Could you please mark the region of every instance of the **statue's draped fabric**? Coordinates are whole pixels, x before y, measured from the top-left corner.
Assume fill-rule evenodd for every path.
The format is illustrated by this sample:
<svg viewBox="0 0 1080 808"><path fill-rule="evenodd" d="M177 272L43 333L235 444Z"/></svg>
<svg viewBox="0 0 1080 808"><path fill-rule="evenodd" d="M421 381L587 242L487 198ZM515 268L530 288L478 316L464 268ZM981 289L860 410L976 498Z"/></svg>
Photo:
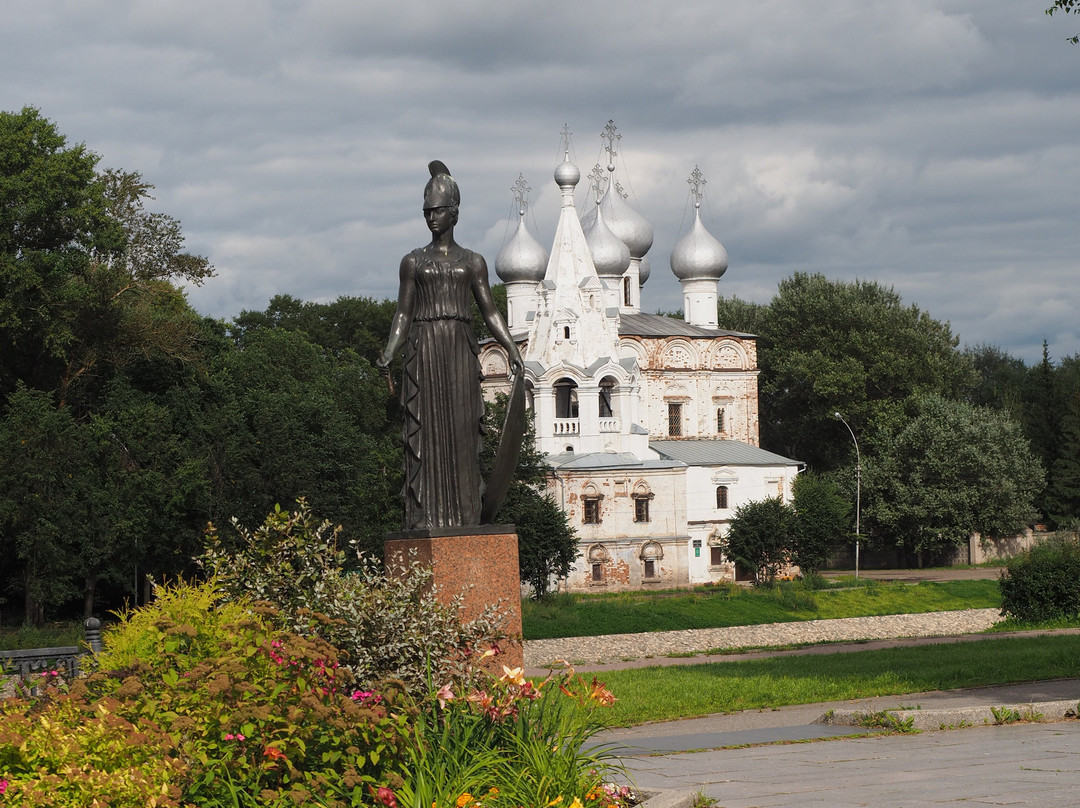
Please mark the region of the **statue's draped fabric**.
<svg viewBox="0 0 1080 808"><path fill-rule="evenodd" d="M415 310L406 345L402 403L405 412L404 431L404 474L405 529L414 529L479 524L482 485L479 463L484 409L477 341L471 325L471 290L467 249L456 260L436 262L421 249L414 251L417 256Z"/></svg>

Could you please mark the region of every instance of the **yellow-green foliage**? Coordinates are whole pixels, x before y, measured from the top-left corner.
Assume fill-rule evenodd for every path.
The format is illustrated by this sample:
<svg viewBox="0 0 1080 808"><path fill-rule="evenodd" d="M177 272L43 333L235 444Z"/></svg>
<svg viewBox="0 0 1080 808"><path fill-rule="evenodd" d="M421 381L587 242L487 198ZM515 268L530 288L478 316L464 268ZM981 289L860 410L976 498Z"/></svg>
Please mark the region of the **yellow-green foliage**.
<svg viewBox="0 0 1080 808"><path fill-rule="evenodd" d="M0 776L9 781L0 803L6 806L40 806L44 808L83 808L94 805L167 807L179 806L180 787L185 768L170 752L171 740L149 721L137 726L115 713L116 705L106 700L92 705L67 694L37 705L15 698L0 703Z"/></svg>
<svg viewBox="0 0 1080 808"><path fill-rule="evenodd" d="M193 585L179 583L171 586L160 586L155 589L155 600L148 607L123 611L117 615L119 622L105 632L103 651L96 656L96 667L101 670L120 670L134 665L138 660L147 661L159 658L169 648L176 651L177 641L167 639L181 633L184 637L184 654L176 656L177 663L184 660L194 663L215 655L227 637L222 633L223 627L238 624L261 626L263 621L252 614L250 606L243 602L224 603L211 584Z"/></svg>

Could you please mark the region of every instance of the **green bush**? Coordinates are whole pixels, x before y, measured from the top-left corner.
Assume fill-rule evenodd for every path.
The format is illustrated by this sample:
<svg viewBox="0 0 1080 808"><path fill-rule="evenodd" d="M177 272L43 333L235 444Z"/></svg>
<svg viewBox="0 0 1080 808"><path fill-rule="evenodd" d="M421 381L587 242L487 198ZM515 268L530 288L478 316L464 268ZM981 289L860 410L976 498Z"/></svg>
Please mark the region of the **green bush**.
<svg viewBox="0 0 1080 808"><path fill-rule="evenodd" d="M178 787L181 803L208 806L247 804L347 806L362 801L366 788L394 784L405 744L409 710L400 687L386 686L378 693L357 690L351 673L339 663L337 650L318 638L306 638L275 628L272 617L249 613L240 602L222 604L212 585L180 585L160 588L153 604L121 615L120 624L105 635L106 650L97 658L98 671L73 683L67 700L15 703L0 720L0 750L15 793L46 789L54 778L85 769L106 780L116 769L104 752L142 734L153 741L139 744L165 762L163 771L137 757L113 779L123 780L133 767L162 806ZM75 723L69 714L73 708L92 718L100 713L111 735L78 730L81 746L67 741L67 734L43 732L27 737L22 730L26 720ZM149 797L112 804L150 805ZM74 798L64 806L94 804ZM113 756L123 761L122 748Z"/></svg>
<svg viewBox="0 0 1080 808"><path fill-rule="evenodd" d="M199 560L226 598L266 601L278 609L280 625L299 634L322 638L342 651L343 661L363 685L368 686L388 678L400 679L416 697L428 693L432 681L443 682L463 676L475 649L501 639L502 615L494 607L474 621L462 623L457 606L440 603L431 584L431 570L415 565L401 575L386 576L380 561L358 553L358 569L345 569L346 552L338 548L340 529L331 529L330 522L316 520L303 499L292 514L277 508L256 531L250 531L234 522L235 539L226 543L213 527L208 530L206 552Z"/></svg>
<svg viewBox="0 0 1080 808"><path fill-rule="evenodd" d="M1002 612L1004 616L1026 621L1039 621L1080 617L1080 543L1074 538L1056 537L1045 541L1007 561L999 582L1002 595Z"/></svg>

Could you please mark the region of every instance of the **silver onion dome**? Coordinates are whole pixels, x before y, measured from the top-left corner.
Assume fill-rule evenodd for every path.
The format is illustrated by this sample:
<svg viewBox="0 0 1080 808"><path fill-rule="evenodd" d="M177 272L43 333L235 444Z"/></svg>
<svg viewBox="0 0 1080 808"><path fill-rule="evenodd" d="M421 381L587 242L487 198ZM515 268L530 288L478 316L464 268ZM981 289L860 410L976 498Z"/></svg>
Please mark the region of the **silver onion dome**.
<svg viewBox="0 0 1080 808"><path fill-rule="evenodd" d="M642 256L639 263L639 285L644 285L650 276L651 272L651 265L648 256Z"/></svg>
<svg viewBox="0 0 1080 808"><path fill-rule="evenodd" d="M518 226L510 239L505 243L495 259L495 271L500 280L506 283L522 281L543 281L549 257L547 250L534 238L525 226L525 218L523 214L519 216Z"/></svg>
<svg viewBox="0 0 1080 808"><path fill-rule="evenodd" d="M728 264L728 254L722 244L707 231L701 221L699 205L695 205L695 218L693 226L676 244L671 252L670 265L673 272L680 280L712 279L717 280L726 272Z"/></svg>
<svg viewBox="0 0 1080 808"><path fill-rule="evenodd" d="M560 188L575 188L581 177L580 169L570 161L568 147L564 155L564 161L557 166L554 173L554 179Z"/></svg>
<svg viewBox="0 0 1080 808"><path fill-rule="evenodd" d="M625 243L608 227L605 217L598 207L596 214L585 231L585 236L596 271L599 276L618 277L624 274L631 261L631 255Z"/></svg>
<svg viewBox="0 0 1080 808"><path fill-rule="evenodd" d="M635 258L642 258L652 246L654 237L653 228L646 219L625 201L614 183L610 182L599 207L610 229L627 247L631 256ZM595 218L595 212L591 211L583 219L583 225L588 227Z"/></svg>

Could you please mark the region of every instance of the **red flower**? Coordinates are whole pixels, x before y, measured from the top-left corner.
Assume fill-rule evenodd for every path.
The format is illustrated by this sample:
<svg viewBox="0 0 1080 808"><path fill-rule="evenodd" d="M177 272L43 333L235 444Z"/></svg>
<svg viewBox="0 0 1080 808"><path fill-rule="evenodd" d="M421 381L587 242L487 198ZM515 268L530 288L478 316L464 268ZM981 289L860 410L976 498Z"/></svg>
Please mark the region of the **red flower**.
<svg viewBox="0 0 1080 808"><path fill-rule="evenodd" d="M393 792L390 788L384 786L377 789L373 786L368 785L372 795L376 801L387 808L397 808L397 804L395 796Z"/></svg>

